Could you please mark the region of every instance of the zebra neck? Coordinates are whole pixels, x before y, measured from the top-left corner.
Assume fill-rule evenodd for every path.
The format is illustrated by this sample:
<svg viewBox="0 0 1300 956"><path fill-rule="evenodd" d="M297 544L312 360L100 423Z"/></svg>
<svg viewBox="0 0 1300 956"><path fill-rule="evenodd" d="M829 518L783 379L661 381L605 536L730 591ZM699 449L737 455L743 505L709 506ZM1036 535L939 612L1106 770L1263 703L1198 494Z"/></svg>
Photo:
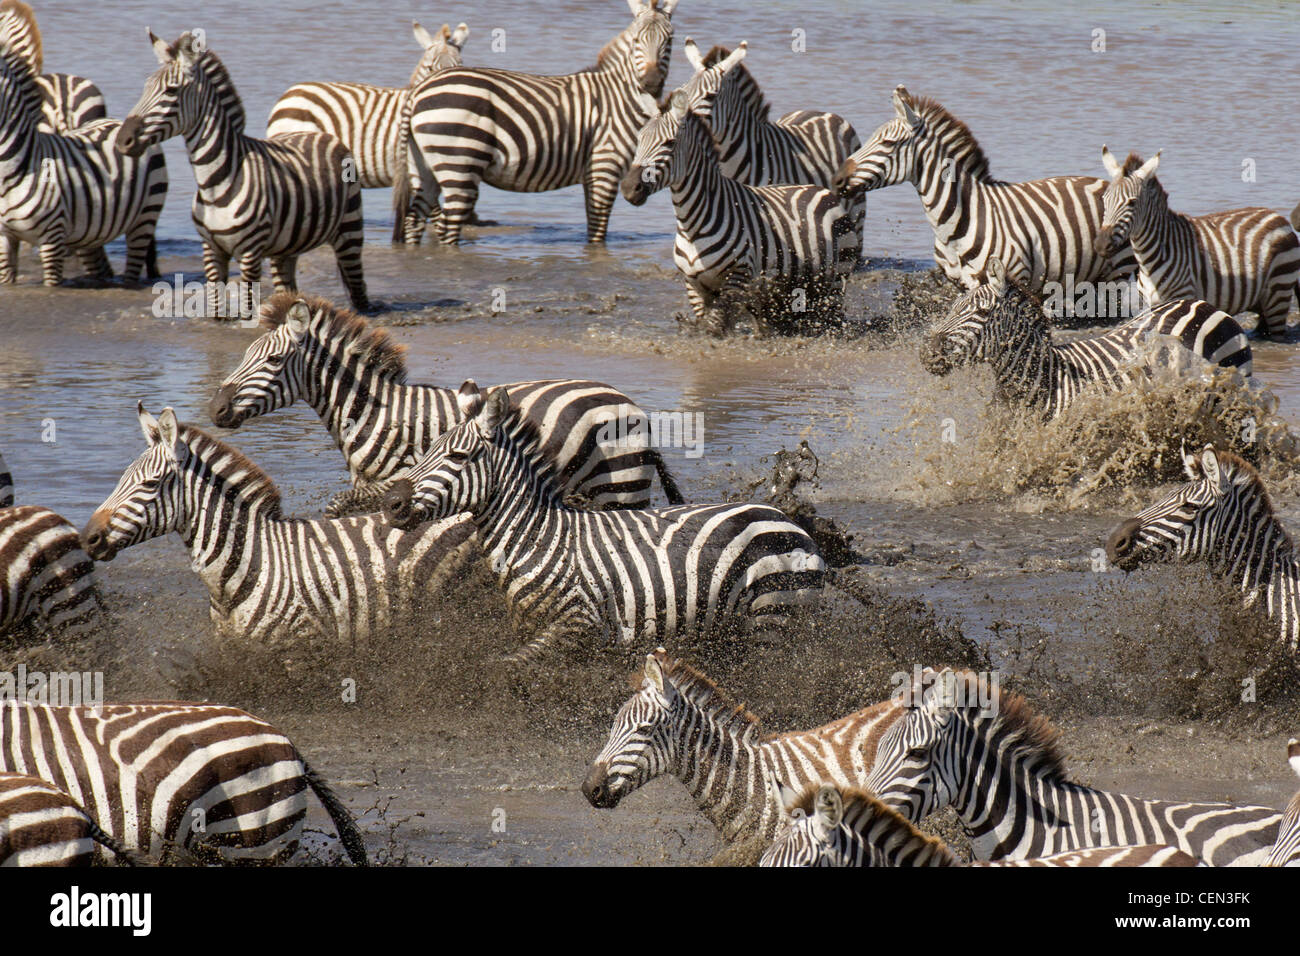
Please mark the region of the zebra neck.
<svg viewBox="0 0 1300 956"><path fill-rule="evenodd" d="M699 810L715 825L725 840L730 841L765 824L763 806L770 789L762 745L755 746L740 727L722 725L720 715L709 708L684 700L678 726L686 728L686 738L680 742L675 773L687 789Z"/></svg>
<svg viewBox="0 0 1300 956"><path fill-rule="evenodd" d="M1269 577L1267 594L1268 600L1268 614L1280 627L1282 640L1294 653L1300 645L1300 564L1294 556L1290 553L1276 557L1273 561L1273 570Z"/></svg>
<svg viewBox="0 0 1300 956"><path fill-rule="evenodd" d="M601 518L597 513L579 512L565 505L551 479L525 451L499 429L489 452L493 458L488 467L496 477L494 490L480 510L472 514L484 548L500 581L505 585L519 576L543 569L561 589L577 575L577 557L583 546L578 540L581 522Z"/></svg>
<svg viewBox="0 0 1300 956"><path fill-rule="evenodd" d="M248 496L237 480L233 481L212 467L213 461L203 461L201 474L191 468L186 471L185 509L188 521L180 535L191 553L193 569L207 586L213 606L225 611L236 603L238 593L246 586L246 577L259 578L263 572L259 553L265 544L268 521L279 516L279 502L260 495Z"/></svg>
<svg viewBox="0 0 1300 956"><path fill-rule="evenodd" d="M1149 275L1163 271L1161 267L1167 264L1176 250L1190 248L1195 239L1189 218L1169 209L1166 195L1158 182L1153 184L1156 192L1145 202L1140 215L1135 213L1130 232L1129 239L1139 270Z"/></svg>
<svg viewBox="0 0 1300 956"><path fill-rule="evenodd" d="M219 199L242 174L243 165L242 160L249 150L249 139L243 132L243 120L224 108L217 94L211 93L205 100L199 114L182 132L194 172L199 193L209 200Z"/></svg>
<svg viewBox="0 0 1300 956"><path fill-rule="evenodd" d="M964 234L963 222L972 210L987 208L989 204L979 195L986 191L989 184L980 180L970 168L969 157L961 153L951 154L940 147L938 143L930 142L919 159L917 168L922 171L912 182L916 188L938 244L946 245L956 236Z"/></svg>
<svg viewBox="0 0 1300 956"><path fill-rule="evenodd" d="M36 164L39 138L36 131L36 120L29 110L24 108L20 96L11 93L0 97L0 164L0 176L7 180L15 176L24 174Z"/></svg>
<svg viewBox="0 0 1300 956"><path fill-rule="evenodd" d="M1046 328L1036 319L1018 314L1012 318L986 354L994 373L999 393L1005 398L1049 409L1061 391L1065 379L1070 373L1070 367L1060 349L1054 345ZM1037 308L1026 302L1024 307Z"/></svg>
<svg viewBox="0 0 1300 956"><path fill-rule="evenodd" d="M874 867L944 867L960 865L960 861L947 845L940 840L926 835L904 818L882 804L864 804L846 807L841 827L846 829L857 852L848 854L851 858L857 855Z"/></svg>
<svg viewBox="0 0 1300 956"><path fill-rule="evenodd" d="M671 188L680 231L684 228L691 236L715 218L714 211L719 208L738 210L743 205L736 200L743 189L741 185L723 175L711 136L698 118L688 114L683 121L672 159L673 174Z"/></svg>

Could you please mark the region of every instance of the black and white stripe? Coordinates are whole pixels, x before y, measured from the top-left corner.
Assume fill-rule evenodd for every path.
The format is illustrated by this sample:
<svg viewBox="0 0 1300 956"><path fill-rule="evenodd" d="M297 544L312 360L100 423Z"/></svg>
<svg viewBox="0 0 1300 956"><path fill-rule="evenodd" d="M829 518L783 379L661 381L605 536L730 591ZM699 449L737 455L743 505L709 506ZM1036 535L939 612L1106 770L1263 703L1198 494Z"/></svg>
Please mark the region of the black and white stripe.
<svg viewBox="0 0 1300 956"><path fill-rule="evenodd" d="M203 244L210 316L227 315L219 285L227 282L231 258L238 259L242 282L241 314L252 314L263 259L269 257L276 291L296 289L296 258L320 245L333 246L341 277L355 308L369 308L362 266L363 223L360 187L348 168L353 161L345 146L330 135L317 132L290 133L264 141L245 135L245 110L226 69L217 56L186 32L171 46L148 33L160 66L146 81L140 100L121 126L117 148L134 156L178 133L184 137L198 187L191 214Z"/></svg>
<svg viewBox="0 0 1300 956"><path fill-rule="evenodd" d="M749 313L758 332L814 332L842 323L844 285L858 258L861 244L848 213L834 193L815 185L748 186L725 177L704 119L726 76L746 54L744 43L727 58L695 75L640 132L635 156L621 188L628 201L638 206L664 185L671 187L677 222L674 261L685 280L695 328L718 336L732 329L742 311Z"/></svg>
<svg viewBox="0 0 1300 956"><path fill-rule="evenodd" d="M565 505L535 428L513 409L507 391L498 387L485 397L470 381L458 393L467 418L436 440L424 458L384 496L384 512L392 523L407 527L427 519L467 513L478 530L479 542L498 577L517 626L525 625L537 635L514 657L527 660L547 646L578 638L610 645L648 644L718 632L724 625L756 623L777 619L797 604L813 602L819 595L826 566L810 536L776 508L751 504L703 505L598 512Z"/></svg>
<svg viewBox="0 0 1300 956"><path fill-rule="evenodd" d="M387 527L378 516L325 519L289 519L282 514L279 493L269 478L240 452L196 428L179 424L170 408L156 420L141 408L138 415L149 446L125 471L112 494L96 511L82 533L86 550L98 560L111 561L121 549L175 530L191 551L191 565L208 588L212 618L219 636L276 643L328 642L340 647L385 639L422 610L422 602L435 595L471 559L473 526L464 518L432 523L406 533Z"/></svg>
<svg viewBox="0 0 1300 956"><path fill-rule="evenodd" d="M1106 544L1110 562L1127 571L1144 562L1161 560L1200 561L1239 586L1250 604L1262 597L1267 614L1279 630L1281 643L1293 653L1300 649L1300 563L1294 554L1292 539L1276 515L1264 485L1254 468L1233 453L1217 452L1208 444L1200 455L1185 453L1182 460L1190 481L1114 528Z"/></svg>
<svg viewBox="0 0 1300 956"><path fill-rule="evenodd" d="M925 671L910 690L910 705L881 738L866 789L913 822L952 805L968 836L976 859L1031 858L1087 848L1159 844L1173 846L1214 866L1261 864L1277 836L1282 814L1267 807L1151 800L1091 788L1069 780L1056 744L1057 732L1018 695L1003 691L973 701L976 674Z"/></svg>
<svg viewBox="0 0 1300 956"><path fill-rule="evenodd" d="M99 827L80 804L64 791L41 779L25 774L0 772L0 867L75 867L92 865L98 843L123 865L136 865L133 855Z"/></svg>
<svg viewBox="0 0 1300 956"><path fill-rule="evenodd" d="M37 126L39 132L62 134L108 117L104 97L98 87L87 78L65 73L43 73L43 44L35 16L30 6L20 0L0 0L0 45L7 45L27 63L41 97L41 118Z"/></svg>
<svg viewBox="0 0 1300 956"><path fill-rule="evenodd" d="M845 196L910 181L916 188L935 236L935 260L950 279L971 289L978 283L992 257L1002 260L1009 274L1037 290L1046 282L1079 284L1120 278L1134 270L1131 252L1121 251L1110 257L1096 253L1095 241L1101 230L1106 179L1078 176L1056 177L1015 184L993 179L986 156L967 126L930 98L914 98L901 85L892 94L896 117L879 127L836 175L836 188Z"/></svg>
<svg viewBox="0 0 1300 956"><path fill-rule="evenodd" d="M543 76L491 69L456 69L431 78L414 90L410 128L416 167L426 167L440 194L443 212L442 243L456 244L473 210L481 183L516 192L543 192L579 184L584 186L588 242L604 242L619 183L631 160L638 130L656 113L655 100L668 73L672 34L671 13L679 0L627 0L635 20L602 50L596 68L564 76ZM420 204L421 182L412 177L413 215L421 218L430 212Z"/></svg>
<svg viewBox="0 0 1300 956"><path fill-rule="evenodd" d="M1271 867L1300 867L1300 792L1297 792L1285 811L1278 838L1271 851L1265 865ZM1293 738L1288 743L1288 756L1290 767L1300 777L1300 740Z"/></svg>
<svg viewBox="0 0 1300 956"><path fill-rule="evenodd" d="M1130 244L1136 258L1141 293L1151 305L1183 298L1199 298L1232 315L1249 311L1259 315L1259 331L1271 335L1285 331L1286 319L1300 276L1300 241L1285 218L1271 209L1248 207L1193 217L1170 211L1166 192L1156 176L1160 152L1147 161L1131 153L1122 166L1103 145L1102 159L1111 180L1105 191L1102 229L1096 240L1099 252L1108 252L1125 243Z"/></svg>
<svg viewBox="0 0 1300 956"><path fill-rule="evenodd" d="M1143 373L1144 361L1162 336L1178 339L1188 351L1210 363L1251 374L1252 352L1247 335L1230 315L1203 302L1175 300L1146 311L1116 327L1096 335L1057 344L1049 331L1050 318L1039 299L1017 280L1007 276L999 260L989 261L987 281L958 297L943 320L925 337L920 350L922 365L933 374L944 375L961 366L985 361L991 366L1000 398L1041 410L1047 420L1059 416L1086 389L1099 386L1120 391Z"/></svg>
<svg viewBox="0 0 1300 956"><path fill-rule="evenodd" d="M303 399L314 408L344 454L356 494L345 497L360 504L382 492L393 479L416 463L439 436L464 418L453 389L407 383L402 349L360 318L320 299L278 294L262 305L262 322L270 331L250 345L239 367L225 379L208 406L214 423L227 429ZM650 503L652 482L657 471L669 503L682 503L682 496L657 449L601 442L601 431L616 420L645 417L631 398L603 383L583 380L555 380L504 385L513 403L539 430L543 453L552 459L564 493L579 495L596 508L645 507ZM345 501L339 499L330 512L338 514Z"/></svg>
<svg viewBox="0 0 1300 956"><path fill-rule="evenodd" d="M291 741L266 722L234 708L210 704L158 702L69 707L5 700L0 701L0 770L36 776L66 792L117 845L160 863L193 861L243 863L282 862L294 853L301 837L309 787L329 812L351 861L366 865L364 842L352 816L322 779L307 765ZM102 860L108 855L98 844L95 851Z"/></svg>

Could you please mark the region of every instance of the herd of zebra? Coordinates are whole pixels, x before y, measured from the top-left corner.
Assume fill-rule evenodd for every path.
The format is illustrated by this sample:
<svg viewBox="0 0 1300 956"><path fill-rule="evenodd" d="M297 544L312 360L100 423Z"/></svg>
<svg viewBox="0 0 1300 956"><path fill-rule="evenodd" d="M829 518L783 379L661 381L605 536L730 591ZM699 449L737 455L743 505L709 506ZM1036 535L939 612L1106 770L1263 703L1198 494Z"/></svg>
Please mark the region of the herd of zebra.
<svg viewBox="0 0 1300 956"><path fill-rule="evenodd" d="M601 439L611 422L645 416L635 399L602 382L569 379L446 388L409 382L402 348L360 314L372 310L362 270L361 188L393 187L394 241L416 246L430 226L442 244L459 243L483 183L520 192L584 186L588 240L604 242L618 192L635 205L667 186L676 215L674 258L686 286L693 330L720 336L749 321L757 334L814 334L842 325L847 278L862 263L867 191L913 182L935 232L935 260L954 285L952 306L921 342L921 364L937 376L976 361L992 365L1000 397L1057 417L1088 387L1127 388L1152 342L1171 340L1206 362L1251 374L1251 340L1234 315L1255 312L1258 336L1282 334L1300 273L1300 241L1282 216L1256 208L1191 217L1170 212L1154 158L1101 156L1108 178L1062 177L1018 184L997 181L970 130L937 102L894 89L894 116L865 141L838 115L798 110L771 122L766 97L744 63L748 48L684 46L692 77L665 97L676 0L627 0L634 20L579 74L540 76L460 65L468 26L414 31L423 53L406 88L316 82L294 85L273 108L265 140L251 136L231 76L198 32L169 43L148 34L159 64L125 121L110 120L93 82L44 71L40 35L30 6L2 0L0 22L0 282L15 282L20 241L38 245L45 285L57 285L73 252L96 279L112 276L104 245L125 236L127 281L157 272L155 228L168 187L160 142L182 135L196 175L194 208L211 308L237 259L242 302L265 327L207 405L212 424L227 431L299 401L311 406L342 452L352 482L318 518L287 517L273 479L228 442L166 409L136 409L145 445L80 533L48 508L14 504L13 481L0 461L0 631L8 640L78 642L101 627L108 611L95 583L96 565L149 538L178 533L206 590L215 633L275 645L364 646L414 622L478 559L490 566L510 611L518 668L603 645L654 647L722 632L756 636L806 612L837 579L808 527L773 506L688 502L656 448ZM813 730L769 736L707 676L658 647L581 786L593 807L612 807L656 775L675 774L726 839L765 839L767 865L956 865L955 853L915 827L933 812L954 808L980 861L1010 865L1089 866L1300 865L1300 794L1284 814L1265 807L1144 800L1071 782L1053 729L1021 696L1003 692L990 713L942 692L973 675L926 671L905 704L895 697ZM257 717L219 704L145 702L78 706L0 699L0 864L280 862L297 852L311 789L329 814L352 863L368 861L355 819L285 736ZM1159 559L1204 560L1263 603L1287 652L1300 653L1300 566L1258 474L1233 453L1209 447L1183 455L1189 482L1113 529L1105 549L1122 569ZM1135 276L1147 309L1089 338L1055 343L1044 286L1115 281ZM297 258L322 244L333 248L352 310L296 290ZM275 293L262 302L255 289L269 257Z"/></svg>

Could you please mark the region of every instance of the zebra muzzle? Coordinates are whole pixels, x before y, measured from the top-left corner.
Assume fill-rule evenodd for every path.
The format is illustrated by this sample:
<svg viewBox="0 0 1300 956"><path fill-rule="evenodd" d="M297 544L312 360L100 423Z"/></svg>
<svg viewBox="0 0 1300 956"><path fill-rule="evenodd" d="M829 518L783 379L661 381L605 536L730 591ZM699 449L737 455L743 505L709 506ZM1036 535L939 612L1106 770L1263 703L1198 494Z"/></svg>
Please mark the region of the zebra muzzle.
<svg viewBox="0 0 1300 956"><path fill-rule="evenodd" d="M642 167L633 167L624 177L621 184L621 190L626 200L632 205L639 206L645 203L650 194L649 184L645 179L642 173Z"/></svg>
<svg viewBox="0 0 1300 956"><path fill-rule="evenodd" d="M134 157L140 156L144 150L138 135L141 120L135 116L128 116L119 127L115 145L118 152Z"/></svg>
<svg viewBox="0 0 1300 956"><path fill-rule="evenodd" d="M216 426L226 428L236 428L242 423L243 417L236 412L234 405L235 389L229 385L220 387L209 402L209 416Z"/></svg>
<svg viewBox="0 0 1300 956"><path fill-rule="evenodd" d="M1105 256L1111 255L1113 251L1114 241L1113 231L1108 228L1104 228L1098 234L1094 241L1094 250L1098 255Z"/></svg>
<svg viewBox="0 0 1300 956"><path fill-rule="evenodd" d="M594 766L587 775L581 787L581 791L588 801L593 807L607 809L616 807L619 801L618 795L611 789L605 768L601 766Z"/></svg>
<svg viewBox="0 0 1300 956"><path fill-rule="evenodd" d="M399 479L393 483L383 496L382 509L385 519L389 524L402 529L407 529L418 523L418 514L413 502L414 487L410 479Z"/></svg>
<svg viewBox="0 0 1300 956"><path fill-rule="evenodd" d="M831 187L836 194L842 197L850 196L862 191L862 185L854 186L851 179L856 171L856 165L851 159L846 161L835 174L832 180Z"/></svg>
<svg viewBox="0 0 1300 956"><path fill-rule="evenodd" d="M1108 537L1106 544L1106 552L1108 561L1122 570L1130 570L1138 563L1135 554L1135 547L1140 524L1136 519L1128 519L1115 527Z"/></svg>
<svg viewBox="0 0 1300 956"><path fill-rule="evenodd" d="M111 561L116 554L116 550L108 540L108 520L106 516L96 513L90 519L80 535L83 548L89 557L96 561Z"/></svg>

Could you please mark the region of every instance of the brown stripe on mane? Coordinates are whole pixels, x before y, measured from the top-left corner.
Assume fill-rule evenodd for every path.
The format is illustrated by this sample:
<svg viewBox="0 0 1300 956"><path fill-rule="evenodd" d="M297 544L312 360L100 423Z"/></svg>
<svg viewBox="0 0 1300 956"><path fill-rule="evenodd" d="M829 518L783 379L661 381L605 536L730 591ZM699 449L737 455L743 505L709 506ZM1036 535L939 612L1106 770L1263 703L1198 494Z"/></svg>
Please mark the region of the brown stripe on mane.
<svg viewBox="0 0 1300 956"><path fill-rule="evenodd" d="M1033 757L1049 780L1065 781L1068 776L1064 758L1059 749L1060 731L1044 716L1035 712L1023 695L998 688L997 711L993 721L1000 735L1011 737L1021 755ZM958 671L954 674L959 686L964 679L967 686L973 686L976 676L972 672ZM962 710L979 712L981 704L965 700Z"/></svg>
<svg viewBox="0 0 1300 956"><path fill-rule="evenodd" d="M405 360L406 347L395 342L386 330L372 326L367 320L351 310L337 305L325 298L316 296L305 296L295 292L277 292L264 302L260 310L261 327L274 330L284 324L290 307L299 300L305 302L315 321L318 316L324 316L324 326L328 339L325 343L338 342L348 347L350 355L357 356L368 369L397 384L405 384L407 375Z"/></svg>
<svg viewBox="0 0 1300 956"><path fill-rule="evenodd" d="M755 104L755 110L760 120L766 121L770 113L770 106L758 84L742 61L731 69L724 80L737 86L741 99ZM710 68L725 60L733 51L724 45L714 45L703 58L704 67Z"/></svg>
<svg viewBox="0 0 1300 956"><path fill-rule="evenodd" d="M981 182L996 183L990 172L987 156L967 125L953 115L933 98L922 96L913 96L911 102L912 108L939 131L951 132L956 140L956 148L967 156L971 175Z"/></svg>
<svg viewBox="0 0 1300 956"><path fill-rule="evenodd" d="M737 704L711 679L701 671L679 659L671 657L665 652L657 650L653 653L664 673L679 693L698 708L721 730L735 732L737 736L747 740L757 733L760 719L742 704Z"/></svg>

